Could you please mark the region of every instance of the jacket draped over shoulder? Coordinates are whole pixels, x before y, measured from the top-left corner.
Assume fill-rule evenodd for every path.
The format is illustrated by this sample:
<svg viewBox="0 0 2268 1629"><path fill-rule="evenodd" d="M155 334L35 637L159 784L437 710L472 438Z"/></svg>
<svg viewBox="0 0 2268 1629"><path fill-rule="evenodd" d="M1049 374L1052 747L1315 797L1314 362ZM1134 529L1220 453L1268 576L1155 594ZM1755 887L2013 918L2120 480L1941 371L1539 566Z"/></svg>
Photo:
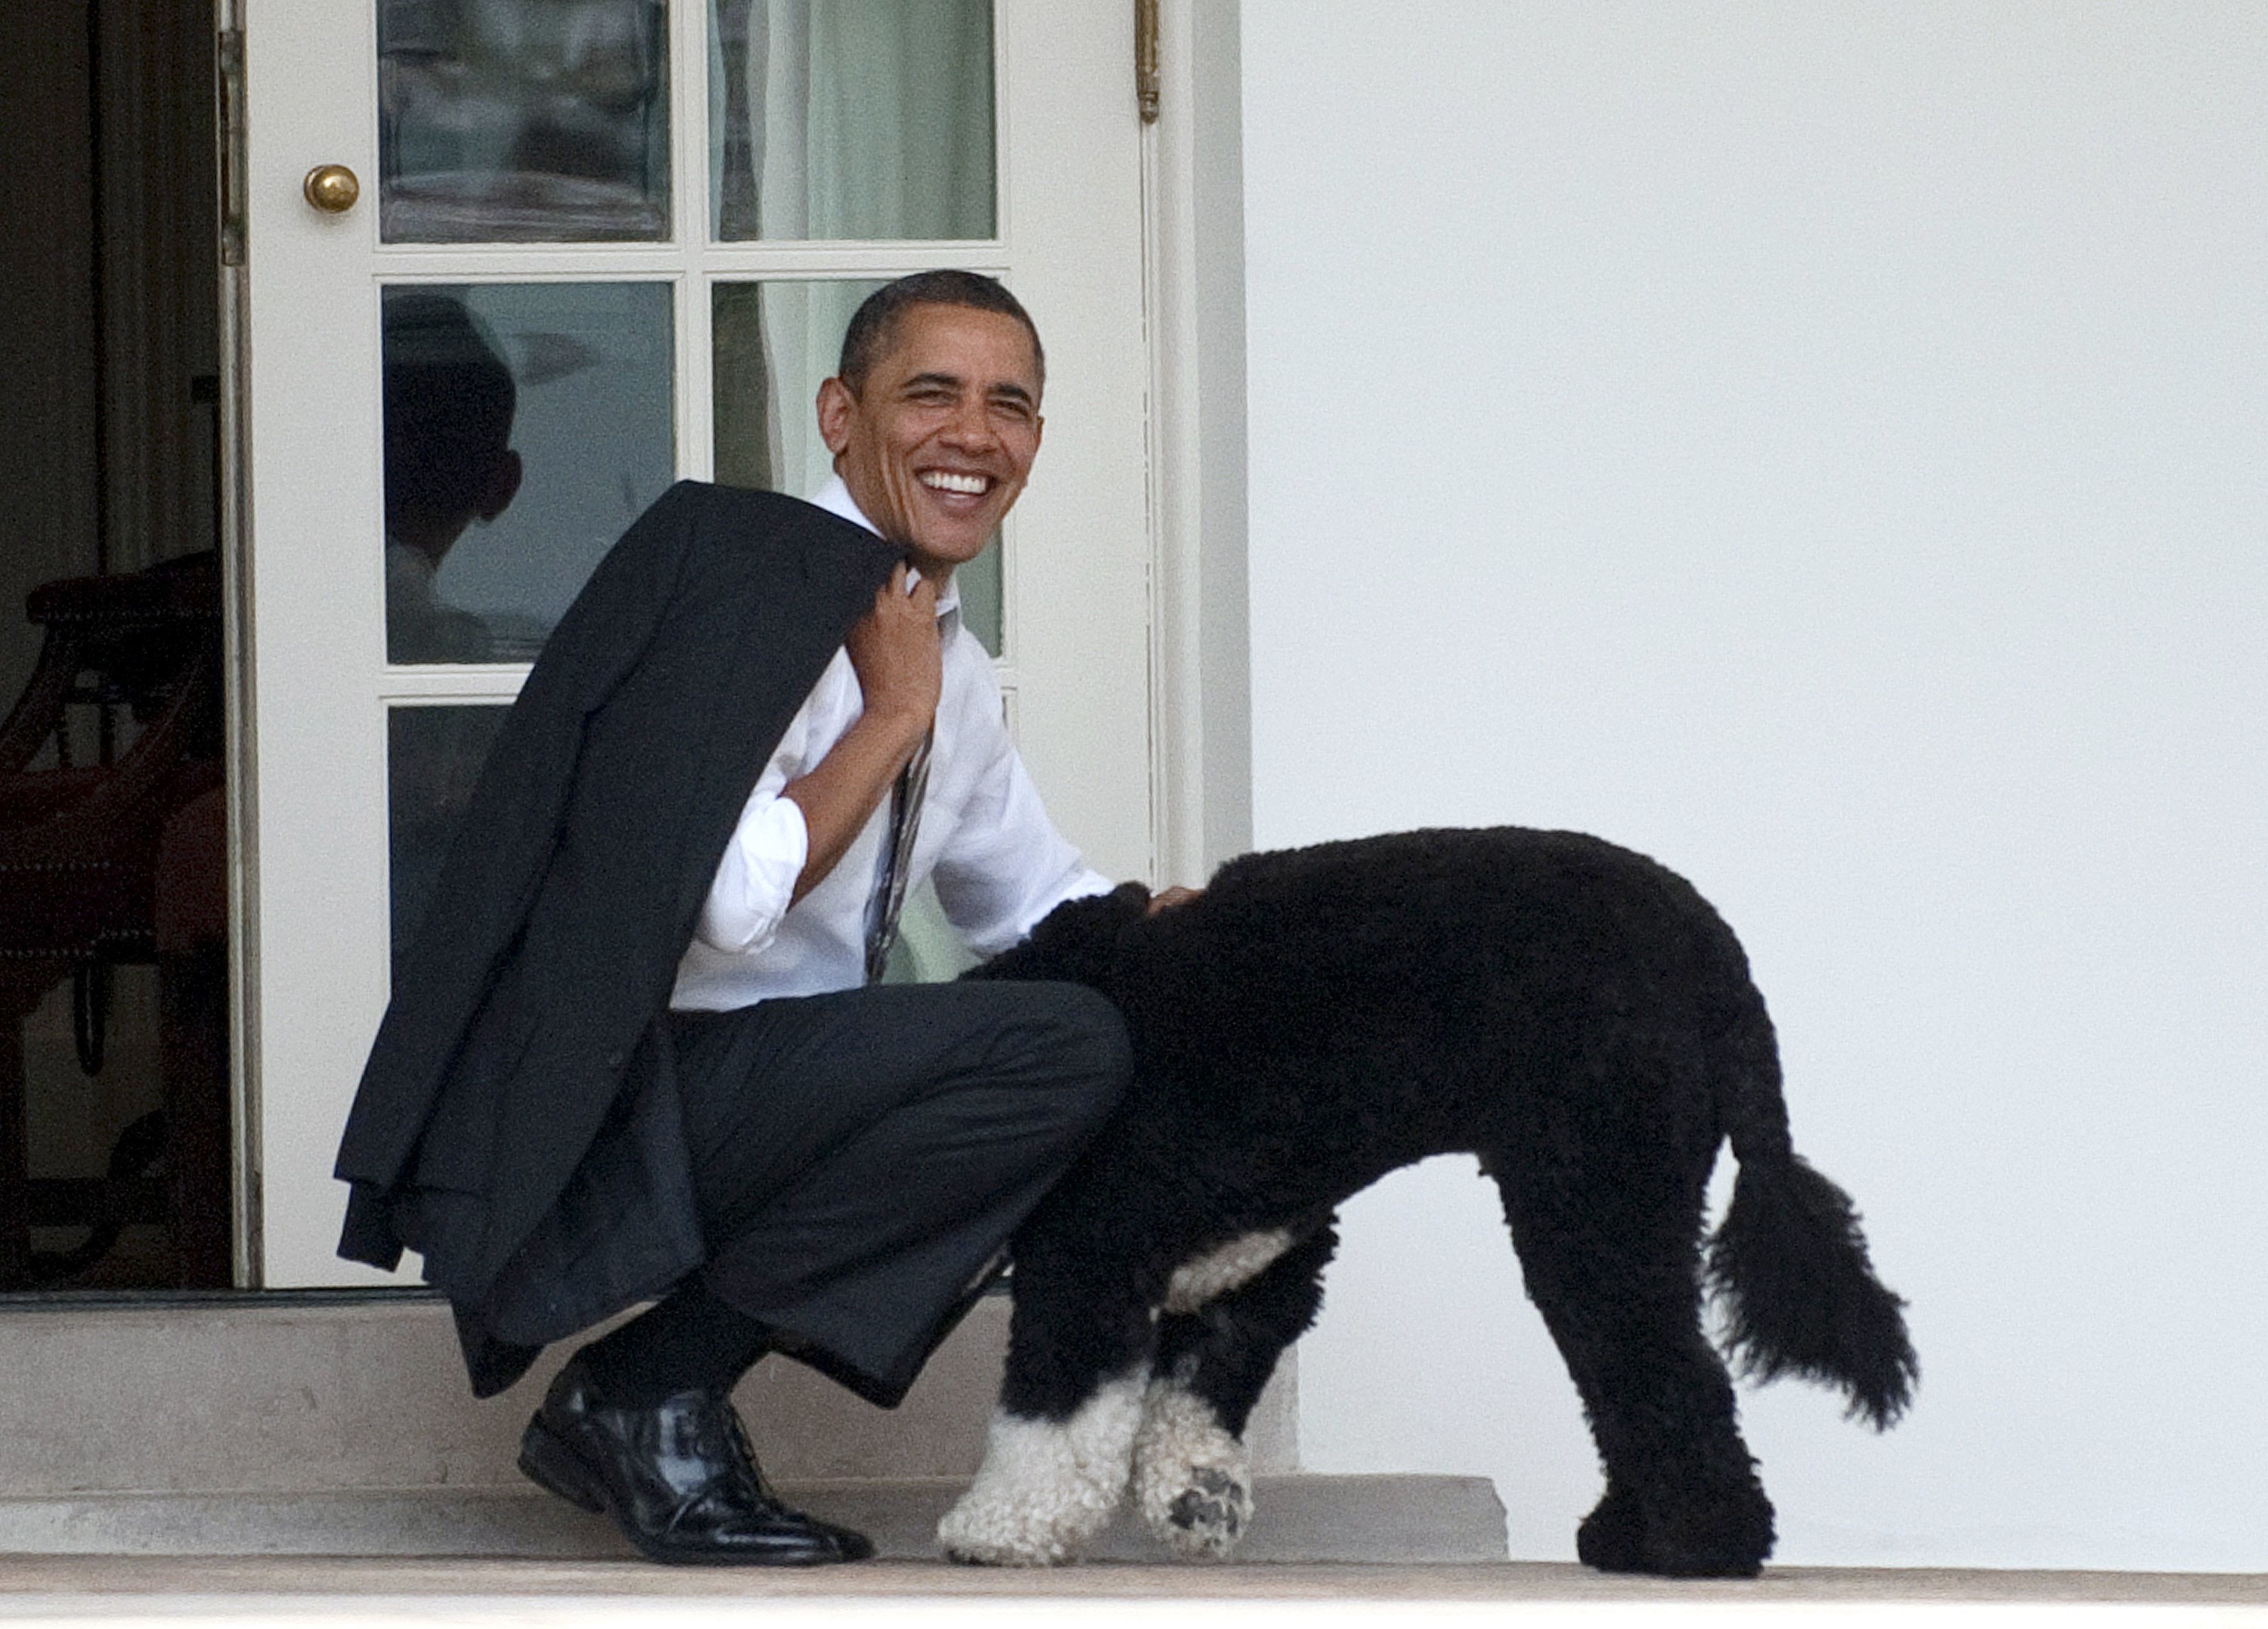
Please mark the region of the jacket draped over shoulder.
<svg viewBox="0 0 2268 1629"><path fill-rule="evenodd" d="M475 1390L485 1397L516 1380L540 1347L664 1289L703 1259L665 1016L676 968L745 799L803 699L899 557L864 529L796 499L686 482L664 493L610 550L549 638L499 734L379 1028L345 1131L335 1173L352 1186L340 1254L390 1271L408 1247L455 1307Z"/></svg>

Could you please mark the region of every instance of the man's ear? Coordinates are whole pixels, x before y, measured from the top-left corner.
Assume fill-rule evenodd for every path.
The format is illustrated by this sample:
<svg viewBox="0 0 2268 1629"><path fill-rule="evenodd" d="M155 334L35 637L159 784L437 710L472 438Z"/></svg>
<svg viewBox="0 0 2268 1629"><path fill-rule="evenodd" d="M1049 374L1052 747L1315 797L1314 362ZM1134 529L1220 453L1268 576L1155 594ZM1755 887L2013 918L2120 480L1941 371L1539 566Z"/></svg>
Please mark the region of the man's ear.
<svg viewBox="0 0 2268 1629"><path fill-rule="evenodd" d="M848 385L838 375L821 381L815 401L815 415L823 442L832 453L839 457L848 445L851 421L857 409L856 398Z"/></svg>

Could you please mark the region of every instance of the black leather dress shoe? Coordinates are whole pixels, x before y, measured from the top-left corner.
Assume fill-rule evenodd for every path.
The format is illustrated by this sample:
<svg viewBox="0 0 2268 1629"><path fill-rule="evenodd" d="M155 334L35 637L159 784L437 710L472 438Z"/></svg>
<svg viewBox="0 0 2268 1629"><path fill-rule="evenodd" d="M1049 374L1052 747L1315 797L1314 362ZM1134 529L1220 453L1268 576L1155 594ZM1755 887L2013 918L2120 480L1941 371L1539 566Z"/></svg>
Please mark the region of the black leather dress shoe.
<svg viewBox="0 0 2268 1629"><path fill-rule="evenodd" d="M739 1418L726 1397L712 1390L687 1390L649 1408L616 1407L598 1397L579 1359L563 1368L524 1434L519 1465L533 1481L586 1510L608 1514L648 1559L671 1563L801 1566L862 1560L873 1555L873 1544L860 1534L814 1520L780 1503L762 1480Z"/></svg>

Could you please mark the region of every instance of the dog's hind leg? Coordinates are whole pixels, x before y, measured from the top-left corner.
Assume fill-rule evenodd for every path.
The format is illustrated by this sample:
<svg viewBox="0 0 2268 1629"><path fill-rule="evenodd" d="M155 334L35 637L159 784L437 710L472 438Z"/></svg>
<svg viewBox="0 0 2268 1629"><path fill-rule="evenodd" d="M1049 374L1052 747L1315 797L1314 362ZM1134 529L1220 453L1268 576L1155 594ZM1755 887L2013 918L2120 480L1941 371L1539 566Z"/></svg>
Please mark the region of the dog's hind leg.
<svg viewBox="0 0 2268 1629"><path fill-rule="evenodd" d="M1250 1416L1284 1350L1310 1326L1321 1301L1321 1274L1336 1246L1336 1231L1327 1223L1294 1242L1253 1279L1189 1309L1171 1311L1160 1325L1158 1350L1134 1450L1132 1492L1149 1529L1168 1547L1196 1559L1223 1559L1241 1540L1252 1512L1252 1480L1243 1434Z"/></svg>
<svg viewBox="0 0 2268 1629"><path fill-rule="evenodd" d="M1702 1333L1697 1282L1698 1186L1636 1168L1551 1174L1524 1181L1517 1159L1492 1160L1527 1283L1581 1395L1606 1474L1605 1495L1578 1530L1578 1553L1600 1570L1680 1576L1754 1576L1775 1538L1771 1510L1736 1426L1734 1392L1725 1366Z"/></svg>

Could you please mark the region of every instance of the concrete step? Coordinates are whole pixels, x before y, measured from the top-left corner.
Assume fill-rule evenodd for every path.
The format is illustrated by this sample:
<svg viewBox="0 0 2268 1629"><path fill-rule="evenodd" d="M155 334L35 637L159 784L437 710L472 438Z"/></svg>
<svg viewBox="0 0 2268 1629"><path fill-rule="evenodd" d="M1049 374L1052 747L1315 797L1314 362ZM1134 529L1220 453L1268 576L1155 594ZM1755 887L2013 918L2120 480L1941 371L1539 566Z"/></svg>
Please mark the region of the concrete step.
<svg viewBox="0 0 2268 1629"><path fill-rule="evenodd" d="M0 1552L421 1556L615 1557L630 1553L611 1527L531 1489L515 1466L519 1431L564 1352L556 1348L510 1394L484 1403L468 1395L446 1306L425 1295L340 1296L283 1293L244 1297L13 1302L0 1315ZM776 1359L759 1366L735 1396L770 1473L796 1500L873 1535L889 1556L932 1557L935 1522L977 1468L1005 1352L1008 1302L1000 1296L980 1302L896 1411L875 1410L800 1366ZM1242 1553L1256 1560L1500 1560L1506 1552L1502 1509L1485 1478L1297 1476L1295 1375L1287 1362L1248 1428L1260 1507ZM1105 1555L1162 1557L1138 1524L1121 1523Z"/></svg>
<svg viewBox="0 0 2268 1629"><path fill-rule="evenodd" d="M266 1295L108 1304L15 1302L0 1314L0 1493L20 1497L87 1493L277 1493L525 1488L515 1465L519 1433L568 1349L556 1346L511 1392L482 1403L469 1395L446 1305L430 1296L398 1293L352 1298L284 1292ZM938 1353L897 1410L875 1409L799 1365L777 1358L758 1365L734 1397L772 1478L784 1482L972 1476L979 1463L1005 1349L1008 1301L1001 1295L983 1300ZM1288 1363L1257 1410L1248 1433L1256 1473L1296 1467L1296 1399Z"/></svg>
<svg viewBox="0 0 2268 1629"><path fill-rule="evenodd" d="M339 1555L379 1558L505 1557L534 1559L615 1559L636 1555L609 1524L539 1492L484 1489L466 1492L143 1494L0 1500L0 1552L21 1554ZM1467 1563L1506 1559L1505 1512L1486 1478L1289 1475L1258 1478L1252 1524L1236 1559L1244 1563ZM961 1478L819 1481L785 1485L779 1491L791 1503L870 1535L886 1559L934 1559L936 1522L967 1485ZM1173 1558L1123 1509L1092 1559L1156 1562Z"/></svg>

